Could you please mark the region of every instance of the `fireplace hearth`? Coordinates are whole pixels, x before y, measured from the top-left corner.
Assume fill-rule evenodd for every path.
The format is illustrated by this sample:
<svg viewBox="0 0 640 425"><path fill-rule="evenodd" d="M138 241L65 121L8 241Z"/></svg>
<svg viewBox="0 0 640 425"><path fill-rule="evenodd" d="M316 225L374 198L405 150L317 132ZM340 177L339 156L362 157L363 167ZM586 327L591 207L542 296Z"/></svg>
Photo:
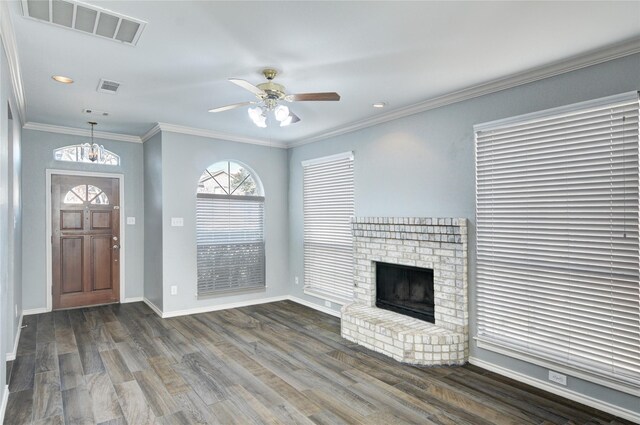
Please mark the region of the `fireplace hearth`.
<svg viewBox="0 0 640 425"><path fill-rule="evenodd" d="M435 323L434 310L434 276L433 269L416 267L380 262L376 262L376 307L392 311L432 323Z"/></svg>

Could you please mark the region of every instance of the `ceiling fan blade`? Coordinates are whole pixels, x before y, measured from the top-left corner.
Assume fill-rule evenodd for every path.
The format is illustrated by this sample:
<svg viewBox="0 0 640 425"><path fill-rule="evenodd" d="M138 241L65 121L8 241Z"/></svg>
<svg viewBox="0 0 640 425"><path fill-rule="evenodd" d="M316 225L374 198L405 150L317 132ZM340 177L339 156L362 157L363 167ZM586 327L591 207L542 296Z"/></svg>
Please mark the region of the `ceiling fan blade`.
<svg viewBox="0 0 640 425"><path fill-rule="evenodd" d="M293 94L285 96L285 100L289 102L300 101L340 101L340 95L335 92L325 92L323 93L307 93Z"/></svg>
<svg viewBox="0 0 640 425"><path fill-rule="evenodd" d="M233 104L228 105L216 108L211 109L207 112L212 112L214 113L221 112L253 104L257 103L256 102L249 101Z"/></svg>
<svg viewBox="0 0 640 425"><path fill-rule="evenodd" d="M261 98L266 96L267 95L264 91L252 84L247 81L240 79L230 78L229 81L236 85L249 91Z"/></svg>

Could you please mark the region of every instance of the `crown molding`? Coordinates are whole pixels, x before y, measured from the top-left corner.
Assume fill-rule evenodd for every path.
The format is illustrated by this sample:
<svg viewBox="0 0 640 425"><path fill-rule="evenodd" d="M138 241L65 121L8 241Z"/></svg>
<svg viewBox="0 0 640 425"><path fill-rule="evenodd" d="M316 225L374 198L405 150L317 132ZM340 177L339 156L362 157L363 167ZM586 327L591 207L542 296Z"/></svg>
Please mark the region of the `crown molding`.
<svg viewBox="0 0 640 425"><path fill-rule="evenodd" d="M640 38L635 38L624 42L612 45L603 49L599 49L540 67L456 91L382 114L375 117L361 120L323 132L310 137L292 142L286 146L290 148L307 144L352 132L369 127L441 107L526 84L565 73L577 70L627 56L640 52Z"/></svg>
<svg viewBox="0 0 640 425"><path fill-rule="evenodd" d="M26 107L24 90L19 63L17 46L9 9L9 2L2 1L0 4L0 33L7 58L10 77L15 99L17 106L18 119L24 124L26 120Z"/></svg>
<svg viewBox="0 0 640 425"><path fill-rule="evenodd" d="M86 137L91 137L91 130L83 129L76 128L39 123L27 122L23 127L23 129L70 135ZM142 139L138 136L98 131L94 131L94 138L135 143L142 143Z"/></svg>
<svg viewBox="0 0 640 425"><path fill-rule="evenodd" d="M142 134L141 139L142 143L146 142L161 131L160 125L157 122L152 128L143 135Z"/></svg>
<svg viewBox="0 0 640 425"><path fill-rule="evenodd" d="M290 146L285 143L277 141L271 141L218 132L211 130L196 128L165 123L158 123L142 137L143 142L154 135L159 131L163 131L209 138L227 141L281 148L286 148Z"/></svg>

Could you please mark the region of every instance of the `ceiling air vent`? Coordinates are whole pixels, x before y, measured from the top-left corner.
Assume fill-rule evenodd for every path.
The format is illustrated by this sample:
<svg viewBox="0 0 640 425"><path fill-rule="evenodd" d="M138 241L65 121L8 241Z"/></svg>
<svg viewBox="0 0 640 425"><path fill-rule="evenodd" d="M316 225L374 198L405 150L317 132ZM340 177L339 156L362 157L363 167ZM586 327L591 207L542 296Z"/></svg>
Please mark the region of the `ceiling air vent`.
<svg viewBox="0 0 640 425"><path fill-rule="evenodd" d="M75 30L131 45L136 45L145 26L146 22L91 5L73 0L22 0L22 4L24 16L41 21Z"/></svg>
<svg viewBox="0 0 640 425"><path fill-rule="evenodd" d="M117 91L120 86L120 83L103 79L101 79L98 86L97 91L99 92L111 94L116 94Z"/></svg>

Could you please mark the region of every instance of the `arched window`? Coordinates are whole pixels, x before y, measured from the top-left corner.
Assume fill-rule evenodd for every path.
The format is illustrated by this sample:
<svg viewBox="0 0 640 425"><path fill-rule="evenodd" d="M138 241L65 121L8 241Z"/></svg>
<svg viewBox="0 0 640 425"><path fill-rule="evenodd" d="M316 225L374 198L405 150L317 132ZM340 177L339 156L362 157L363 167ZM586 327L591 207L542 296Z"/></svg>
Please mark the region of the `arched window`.
<svg viewBox="0 0 640 425"><path fill-rule="evenodd" d="M109 205L109 200L107 195L99 188L95 186L87 184L79 185L69 190L66 194L63 200L63 204L82 204L105 205Z"/></svg>
<svg viewBox="0 0 640 425"><path fill-rule="evenodd" d="M264 196L260 182L256 175L250 170L241 164L229 161L222 161L209 166L200 177L197 190L197 215L196 219L197 243L198 296L214 295L225 292L265 288L264 202Z"/></svg>
<svg viewBox="0 0 640 425"><path fill-rule="evenodd" d="M117 166L120 165L120 157L114 153L101 147L99 149L99 154L96 160L92 161L90 158L89 152L91 148L89 144L84 144L72 145L59 148L54 150L54 160L63 161L111 165Z"/></svg>

